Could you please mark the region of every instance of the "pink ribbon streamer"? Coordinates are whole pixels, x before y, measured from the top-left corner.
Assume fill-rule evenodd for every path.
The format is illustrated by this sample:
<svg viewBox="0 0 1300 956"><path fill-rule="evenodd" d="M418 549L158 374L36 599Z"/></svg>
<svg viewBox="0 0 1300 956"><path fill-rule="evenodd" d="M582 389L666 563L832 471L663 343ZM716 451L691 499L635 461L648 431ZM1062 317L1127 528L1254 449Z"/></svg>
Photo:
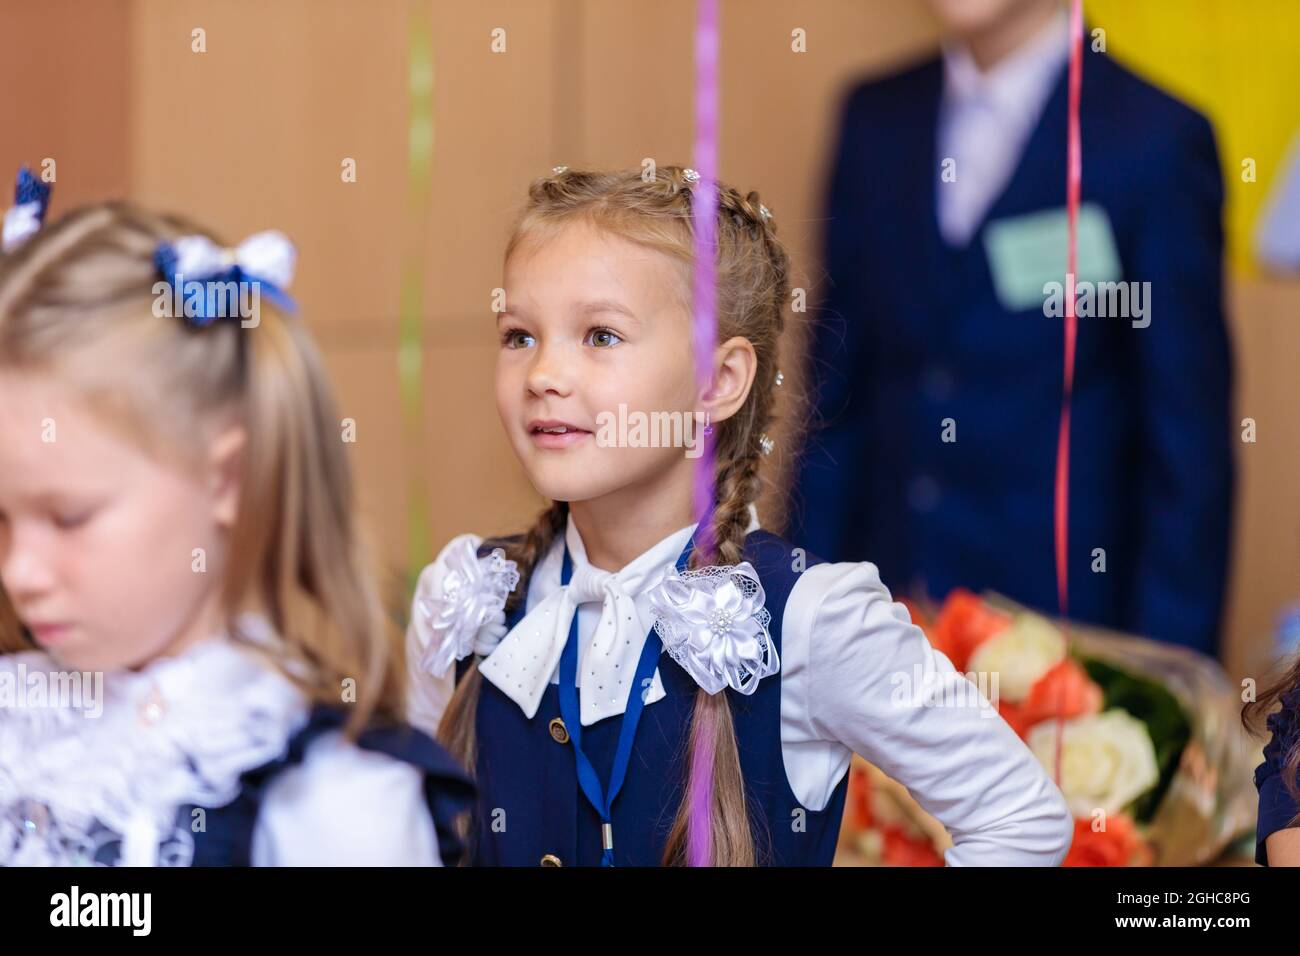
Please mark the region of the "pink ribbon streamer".
<svg viewBox="0 0 1300 956"><path fill-rule="evenodd" d="M1068 240L1065 309L1063 388L1055 473L1054 528L1055 562L1059 611L1063 626L1068 616L1068 544L1070 427L1077 338L1076 290L1078 217L1082 168L1080 122L1080 107L1083 42L1083 0L1072 0L1070 18L1070 49L1068 87L1067 154L1067 195L1066 199ZM1062 707L1058 707L1058 715L1054 764L1054 779L1060 784L1064 723Z"/></svg>

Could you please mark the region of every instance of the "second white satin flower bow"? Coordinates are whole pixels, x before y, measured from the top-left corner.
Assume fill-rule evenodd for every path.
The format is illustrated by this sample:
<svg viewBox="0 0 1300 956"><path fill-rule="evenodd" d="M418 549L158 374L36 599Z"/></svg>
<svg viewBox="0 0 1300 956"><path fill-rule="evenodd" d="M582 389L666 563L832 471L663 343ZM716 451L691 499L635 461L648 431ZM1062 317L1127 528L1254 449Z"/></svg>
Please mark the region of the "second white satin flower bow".
<svg viewBox="0 0 1300 956"><path fill-rule="evenodd" d="M655 628L668 654L707 692L713 695L728 687L744 695L752 694L761 679L779 672L779 656L768 629L772 615L764 608L765 596L756 571L748 561L732 566L712 566L682 573L670 566L663 580L648 595L656 617Z"/></svg>

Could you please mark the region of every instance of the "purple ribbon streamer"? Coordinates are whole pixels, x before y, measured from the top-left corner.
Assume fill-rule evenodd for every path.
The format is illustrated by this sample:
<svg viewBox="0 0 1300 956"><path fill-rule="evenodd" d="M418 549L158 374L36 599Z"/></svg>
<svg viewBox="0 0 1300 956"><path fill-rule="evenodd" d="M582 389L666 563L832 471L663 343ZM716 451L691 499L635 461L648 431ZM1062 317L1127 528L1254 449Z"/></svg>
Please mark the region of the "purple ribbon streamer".
<svg viewBox="0 0 1300 956"><path fill-rule="evenodd" d="M718 84L719 41L717 0L697 0L697 20L695 40L696 89L695 94L696 128L693 163L700 178L693 190L692 208L695 250L694 275L694 348L699 386L711 388L712 362L717 336L716 307ZM690 866L706 866L711 864L711 808L713 797L714 728L696 727L698 745L692 759L687 851ZM711 562L714 552L711 524L715 478L715 443L712 435L703 435L704 449L697 460L694 485L694 509L699 522L695 545L705 563Z"/></svg>

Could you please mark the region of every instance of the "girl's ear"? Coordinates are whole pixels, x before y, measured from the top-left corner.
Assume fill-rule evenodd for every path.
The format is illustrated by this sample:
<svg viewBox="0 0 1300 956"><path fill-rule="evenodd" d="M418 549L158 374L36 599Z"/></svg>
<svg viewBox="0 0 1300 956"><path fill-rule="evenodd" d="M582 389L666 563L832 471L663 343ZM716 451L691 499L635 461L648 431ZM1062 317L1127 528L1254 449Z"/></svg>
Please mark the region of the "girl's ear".
<svg viewBox="0 0 1300 956"><path fill-rule="evenodd" d="M219 527L228 530L233 527L238 511L241 486L242 456L246 443L247 435L242 425L230 425L218 433L211 443L208 466L213 500L213 517Z"/></svg>
<svg viewBox="0 0 1300 956"><path fill-rule="evenodd" d="M699 396L700 410L707 412L713 421L722 421L732 416L744 405L756 375L757 360L755 351L749 340L740 336L735 336L717 347L714 355L712 387L706 390Z"/></svg>

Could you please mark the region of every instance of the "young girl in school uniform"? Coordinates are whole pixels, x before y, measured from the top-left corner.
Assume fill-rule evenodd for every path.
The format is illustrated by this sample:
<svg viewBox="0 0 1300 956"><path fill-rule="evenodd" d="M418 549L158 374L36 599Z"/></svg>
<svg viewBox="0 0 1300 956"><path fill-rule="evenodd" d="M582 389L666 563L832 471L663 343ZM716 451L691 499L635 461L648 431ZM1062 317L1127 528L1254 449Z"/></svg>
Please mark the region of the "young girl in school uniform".
<svg viewBox="0 0 1300 956"><path fill-rule="evenodd" d="M709 387L696 388L691 319L692 193L699 174L672 166L646 182L639 172L577 172L563 168L535 183L505 256L506 310L498 316L497 404L508 438L534 486L552 502L523 535L486 541L471 533L454 538L419 578L407 640L413 675L412 721L431 730L474 771L480 796L470 826L472 861L508 865L829 865L835 852L852 752L860 753L904 785L954 836L948 863L1059 865L1071 841L1071 819L1058 789L1010 728L911 622L868 563L827 564L761 527L755 511L780 375L776 363L787 295L787 259L758 195L719 186L717 282L718 333ZM696 452L657 441L610 441L609 416L672 413L715 430L716 466L711 560L698 552L691 505ZM966 706L944 706L943 686L970 688ZM939 690L937 702L927 700L919 684Z"/></svg>
<svg viewBox="0 0 1300 956"><path fill-rule="evenodd" d="M1264 760L1255 770L1254 779L1258 794L1257 836L1255 862L1263 866L1300 866L1300 657L1281 676L1266 687L1254 701L1243 708L1243 721L1249 730L1269 736L1263 751Z"/></svg>
<svg viewBox="0 0 1300 956"><path fill-rule="evenodd" d="M405 681L401 651L366 572L353 511L351 479L328 382L304 327L285 311L294 250L280 234L264 234L226 251L201 227L117 202L81 208L40 230L46 191L26 174L5 230L8 252L0 260L0 584L0 831L0 865L249 865L432 864L457 859L452 817L471 800L468 780L437 743L401 722ZM247 292L256 312L231 314L238 297L218 298L225 281ZM178 292L197 291L182 315L169 312Z"/></svg>

